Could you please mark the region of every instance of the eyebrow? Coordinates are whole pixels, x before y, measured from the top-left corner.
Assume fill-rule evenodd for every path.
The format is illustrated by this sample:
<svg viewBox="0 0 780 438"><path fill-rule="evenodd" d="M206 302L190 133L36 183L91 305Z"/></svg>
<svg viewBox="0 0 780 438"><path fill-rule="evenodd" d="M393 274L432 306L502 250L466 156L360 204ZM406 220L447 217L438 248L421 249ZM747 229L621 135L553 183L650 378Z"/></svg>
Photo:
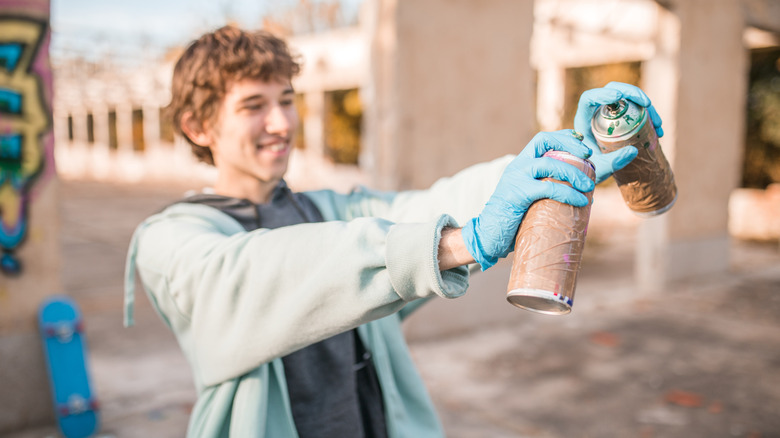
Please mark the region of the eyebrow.
<svg viewBox="0 0 780 438"><path fill-rule="evenodd" d="M261 100L266 98L266 96L262 94L254 94L243 98L238 102L242 104L244 103L255 100ZM294 94L294 90L292 87L285 89L282 93L283 96Z"/></svg>

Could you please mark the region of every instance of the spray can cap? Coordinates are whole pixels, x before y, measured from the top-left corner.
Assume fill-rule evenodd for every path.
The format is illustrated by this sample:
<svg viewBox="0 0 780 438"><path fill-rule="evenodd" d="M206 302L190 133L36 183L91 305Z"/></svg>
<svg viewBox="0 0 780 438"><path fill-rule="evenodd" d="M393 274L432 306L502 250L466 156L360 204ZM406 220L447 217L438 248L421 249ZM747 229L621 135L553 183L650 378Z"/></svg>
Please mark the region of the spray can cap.
<svg viewBox="0 0 780 438"><path fill-rule="evenodd" d="M592 127L594 134L604 137L619 137L632 131L640 125L645 120L645 108L635 103L625 99L622 99L617 102L600 106L592 119Z"/></svg>

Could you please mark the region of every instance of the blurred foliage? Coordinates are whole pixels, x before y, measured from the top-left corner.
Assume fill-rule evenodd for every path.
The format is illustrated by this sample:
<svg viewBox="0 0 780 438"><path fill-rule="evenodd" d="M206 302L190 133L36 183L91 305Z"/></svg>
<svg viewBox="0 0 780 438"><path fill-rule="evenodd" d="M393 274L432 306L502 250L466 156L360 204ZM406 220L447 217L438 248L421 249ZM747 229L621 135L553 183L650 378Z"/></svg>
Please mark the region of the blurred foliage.
<svg viewBox="0 0 780 438"><path fill-rule="evenodd" d="M341 1L337 0L278 0L272 3L271 12L263 18L262 28L278 35L288 36L296 34L306 34L317 33L341 27L353 26L357 24L357 11L346 11Z"/></svg>
<svg viewBox="0 0 780 438"><path fill-rule="evenodd" d="M773 183L780 183L780 48L754 50L751 54L751 67L749 78L745 148L742 177L742 186L752 188L764 188Z"/></svg>
<svg viewBox="0 0 780 438"><path fill-rule="evenodd" d="M363 112L358 89L340 90L325 92L325 155L336 163L347 164L357 164L359 156L362 119Z"/></svg>

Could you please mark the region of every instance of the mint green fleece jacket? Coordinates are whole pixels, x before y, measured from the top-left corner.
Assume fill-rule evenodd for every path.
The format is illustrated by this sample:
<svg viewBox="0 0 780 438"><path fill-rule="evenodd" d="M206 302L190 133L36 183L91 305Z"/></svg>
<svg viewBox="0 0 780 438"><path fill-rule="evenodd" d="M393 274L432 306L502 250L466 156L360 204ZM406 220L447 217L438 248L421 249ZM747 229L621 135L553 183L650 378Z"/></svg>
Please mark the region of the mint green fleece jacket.
<svg viewBox="0 0 780 438"><path fill-rule="evenodd" d="M157 312L176 336L193 372L198 398L189 421L188 437L297 437L293 420L281 358L295 350L358 326L360 338L371 352L383 393L389 437L443 437L443 430L424 385L412 361L401 328L401 320L421 303L432 297L457 298L467 291L469 273L467 267L438 271L437 251L442 227L458 225L477 215L494 189L511 156L467 168L452 177L441 179L425 191L379 192L362 189L345 195L327 190L307 193L327 221L246 232L236 220L211 207L195 204L175 204L138 225L128 251L125 283L125 323L132 325L136 273Z"/></svg>

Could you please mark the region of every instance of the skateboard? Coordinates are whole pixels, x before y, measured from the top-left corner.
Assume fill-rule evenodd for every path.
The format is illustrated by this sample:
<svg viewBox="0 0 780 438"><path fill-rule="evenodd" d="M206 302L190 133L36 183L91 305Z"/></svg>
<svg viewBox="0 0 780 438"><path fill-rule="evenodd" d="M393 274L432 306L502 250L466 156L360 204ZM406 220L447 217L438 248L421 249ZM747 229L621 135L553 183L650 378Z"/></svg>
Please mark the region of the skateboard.
<svg viewBox="0 0 780 438"><path fill-rule="evenodd" d="M97 399L90 386L87 349L82 316L75 302L67 296L52 296L41 304L38 315L39 325L47 367L57 423L62 434L67 438L84 438L92 435L98 430L99 416Z"/></svg>

